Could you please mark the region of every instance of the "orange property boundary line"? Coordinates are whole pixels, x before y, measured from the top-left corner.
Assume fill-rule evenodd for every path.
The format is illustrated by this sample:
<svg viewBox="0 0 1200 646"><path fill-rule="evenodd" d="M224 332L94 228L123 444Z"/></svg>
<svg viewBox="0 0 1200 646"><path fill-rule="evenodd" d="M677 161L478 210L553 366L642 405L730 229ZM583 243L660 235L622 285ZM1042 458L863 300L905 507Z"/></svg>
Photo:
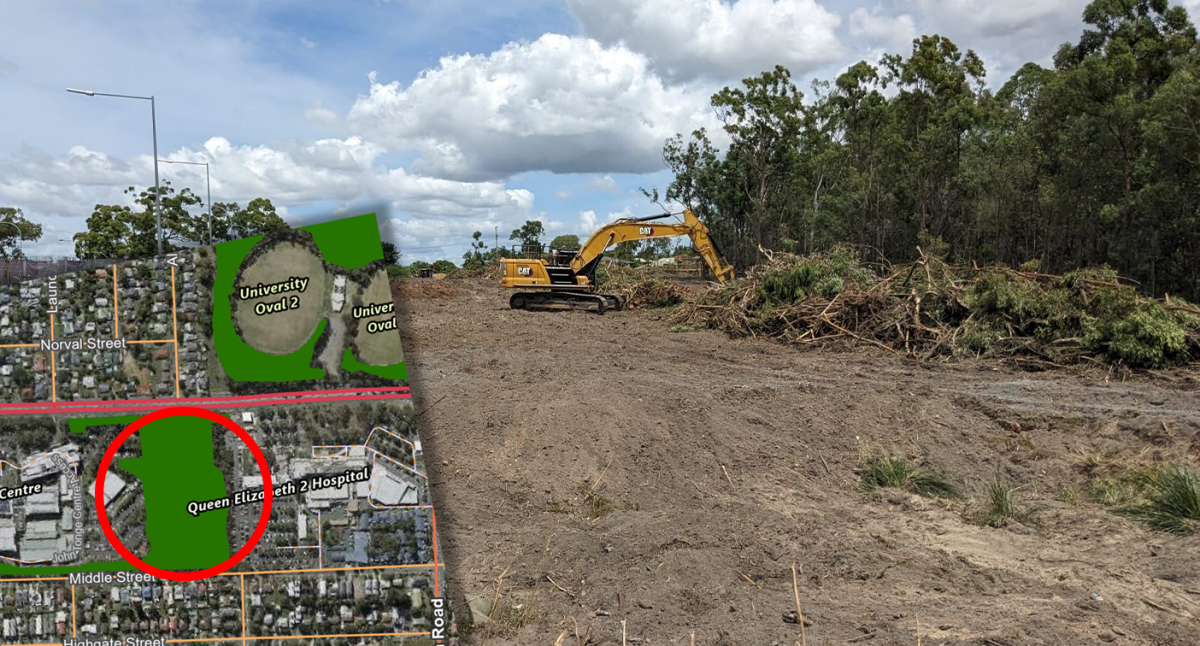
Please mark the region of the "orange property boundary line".
<svg viewBox="0 0 1200 646"><path fill-rule="evenodd" d="M242 641L245 642L247 637L245 601L245 575L240 576L241 598L242 629Z"/></svg>
<svg viewBox="0 0 1200 646"><path fill-rule="evenodd" d="M171 264L172 311L173 325L173 338L175 342L175 372L176 398L180 398L180 388L179 353L177 315L176 288L175 287L175 266Z"/></svg>
<svg viewBox="0 0 1200 646"><path fill-rule="evenodd" d="M113 273L113 280L114 298L113 302L114 316L114 338L119 338L119 326L118 303L117 280L117 264L112 265Z"/></svg>
<svg viewBox="0 0 1200 646"><path fill-rule="evenodd" d="M56 381L55 350L50 350L50 360L52 375L52 403L56 402ZM50 313L50 331L51 341L54 341L54 314Z"/></svg>

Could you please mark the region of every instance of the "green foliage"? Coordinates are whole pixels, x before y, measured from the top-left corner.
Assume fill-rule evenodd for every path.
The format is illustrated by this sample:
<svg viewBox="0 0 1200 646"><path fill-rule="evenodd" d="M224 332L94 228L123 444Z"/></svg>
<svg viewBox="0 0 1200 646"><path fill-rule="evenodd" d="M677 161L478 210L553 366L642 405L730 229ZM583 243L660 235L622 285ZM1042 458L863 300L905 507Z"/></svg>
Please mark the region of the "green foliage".
<svg viewBox="0 0 1200 646"><path fill-rule="evenodd" d="M1200 490L1195 472L1187 465L1174 465L1161 468L1151 474L1139 478L1137 482L1144 490L1145 502L1124 506L1117 512L1140 521L1157 530L1178 534L1193 534L1200 525Z"/></svg>
<svg viewBox="0 0 1200 646"><path fill-rule="evenodd" d="M730 144L719 150L703 128L668 139L662 154L674 176L664 198L689 206L704 221L729 260L742 270L763 260L758 247L807 255L846 241L898 262L916 259L918 246L930 257L957 263L1025 265L1025 270L1059 273L1081 266L1110 265L1154 296L1168 292L1200 300L1200 83L1200 49L1186 10L1164 0L1093 0L1083 13L1083 34L1054 53L1051 69L1028 62L994 91L984 88L986 73L981 58L940 35L915 38L910 49L852 65L835 79L816 82L806 101L780 66L715 93L710 100ZM1118 337L1151 337L1150 345L1170 345L1154 314L1141 313ZM1113 351L1147 365L1160 361L1158 352L1116 341ZM1028 52L1040 60L1053 52Z"/></svg>
<svg viewBox="0 0 1200 646"><path fill-rule="evenodd" d="M86 222L87 230L74 235L75 253L78 258L116 258L125 259L154 257L157 249L157 240L154 187L138 192L133 186L123 192L135 196L133 207L122 205L96 205ZM210 218L207 213L195 209L201 205L201 199L187 188L176 193L169 182L162 182L159 194L162 209L161 218L164 254L188 245L205 245L209 243ZM211 220L212 242L216 243L271 233L289 228L287 223L279 216L269 199L255 197L244 209L236 203L213 203Z"/></svg>
<svg viewBox="0 0 1200 646"><path fill-rule="evenodd" d="M34 242L41 238L42 232L42 225L31 222L27 219L20 208L6 207L0 207L0 259L19 259L25 256L20 246L21 242Z"/></svg>
<svg viewBox="0 0 1200 646"><path fill-rule="evenodd" d="M542 222L537 220L527 220L519 229L515 229L511 232L509 240L519 241L527 250L540 251L542 246L540 242L541 235L544 235L544 227Z"/></svg>
<svg viewBox="0 0 1200 646"><path fill-rule="evenodd" d="M897 456L880 458L870 463L860 474L860 485L866 491L871 492L883 488L892 488L901 489L927 497L961 498L960 489L942 474L911 464L905 457Z"/></svg>
<svg viewBox="0 0 1200 646"><path fill-rule="evenodd" d="M436 273L447 273L456 268L456 265L451 261L443 259L440 259L433 262L431 266Z"/></svg>
<svg viewBox="0 0 1200 646"><path fill-rule="evenodd" d="M859 266L857 256L849 248L837 247L827 253L795 258L793 262L773 264L762 272L758 284L759 294L765 302L792 303L803 301L811 296L831 297L843 291L848 285L860 288L867 286L872 282L872 273Z"/></svg>
<svg viewBox="0 0 1200 646"><path fill-rule="evenodd" d="M1053 283L1013 277L1002 271L985 272L974 281L964 300L973 319L959 340L967 348L981 353L1006 337L1027 336L1046 342L1076 338L1089 350L1106 355L1112 361L1139 368L1159 368L1187 361L1188 332L1200 329L1200 316L1195 320L1173 315L1158 302L1140 297L1133 288L1108 286L1116 282L1110 271L1076 271ZM1185 327L1187 323L1198 324L1191 328Z"/></svg>
<svg viewBox="0 0 1200 646"><path fill-rule="evenodd" d="M388 276L392 278L405 278L413 276L411 267L395 265L388 265L386 269Z"/></svg>
<svg viewBox="0 0 1200 646"><path fill-rule="evenodd" d="M400 253L395 245L391 242L383 241L381 244L383 252L383 260L386 265L393 266L398 264L400 257Z"/></svg>
<svg viewBox="0 0 1200 646"><path fill-rule="evenodd" d="M578 250L582 246L578 236L574 234L564 234L555 237L550 244L550 248L564 250Z"/></svg>
<svg viewBox="0 0 1200 646"><path fill-rule="evenodd" d="M481 269L485 266L487 261L494 258L496 250L492 252L485 252L487 245L482 239L482 231L474 231L472 235L471 249L463 254L463 268L471 270Z"/></svg>

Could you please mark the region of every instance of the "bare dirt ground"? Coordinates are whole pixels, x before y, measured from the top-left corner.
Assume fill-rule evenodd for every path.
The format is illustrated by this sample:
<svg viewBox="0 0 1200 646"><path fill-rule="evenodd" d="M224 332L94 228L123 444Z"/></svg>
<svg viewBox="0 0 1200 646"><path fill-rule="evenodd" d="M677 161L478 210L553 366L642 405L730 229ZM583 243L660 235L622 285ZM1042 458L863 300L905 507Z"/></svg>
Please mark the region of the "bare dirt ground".
<svg viewBox="0 0 1200 646"><path fill-rule="evenodd" d="M622 644L622 623L629 644L753 645L798 644L801 628L784 617L795 610L792 567L796 567L807 644L929 645L1200 644L1200 536L1178 537L1152 531L1106 510L1083 495L1086 478L1078 467L1082 452L1111 449L1197 463L1200 458L1200 386L1191 375L1177 373L1122 383L1097 374L1021 373L973 363L921 364L878 352L803 351L760 340L732 340L716 332L673 332L662 311L529 313L507 309L507 295L490 281L448 280L427 288L409 285L395 289L406 357L426 450L441 543L466 644ZM860 490L856 469L878 452L905 453L943 470L964 487L971 500L946 504L897 491L870 496ZM968 521L997 473L1014 485L1031 518L996 530ZM492 626L471 628L467 600L486 610L501 580Z"/></svg>

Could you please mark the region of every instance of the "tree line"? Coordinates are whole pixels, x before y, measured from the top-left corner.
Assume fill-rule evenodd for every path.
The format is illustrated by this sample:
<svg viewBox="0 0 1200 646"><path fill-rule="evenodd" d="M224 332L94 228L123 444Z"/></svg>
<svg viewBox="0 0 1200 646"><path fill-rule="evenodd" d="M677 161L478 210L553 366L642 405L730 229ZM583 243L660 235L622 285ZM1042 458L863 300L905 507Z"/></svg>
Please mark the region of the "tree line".
<svg viewBox="0 0 1200 646"><path fill-rule="evenodd" d="M200 246L271 233L289 228L268 198L254 198L244 206L236 202L216 202L211 205L211 221L208 213L188 210L203 206L201 199L189 189L176 192L167 181L160 184L161 220L164 254L186 247ZM80 259L111 259L118 260L148 258L156 256L157 248L154 186L140 191L130 186L123 193L134 196L134 205L96 204L86 222L87 230L73 234L75 256ZM19 243L36 241L42 237L42 226L29 220L19 207L0 207L0 259L19 259L25 256Z"/></svg>
<svg viewBox="0 0 1200 646"><path fill-rule="evenodd" d="M708 225L728 259L743 268L762 259L761 248L809 253L841 244L857 245L872 259L911 260L922 250L963 263L1029 264L1050 272L1104 264L1141 283L1146 292L1200 296L1200 54L1196 31L1183 8L1162 0L1095 0L1082 12L1085 27L1078 41L1061 45L1048 68L1028 62L995 91L985 85L985 67L979 56L936 34L916 38L908 55L887 54L876 64L858 62L832 81L815 81L807 101L782 66L715 93L710 100L730 144L720 151L704 129L667 140L663 158L674 175L665 197L688 206Z"/></svg>

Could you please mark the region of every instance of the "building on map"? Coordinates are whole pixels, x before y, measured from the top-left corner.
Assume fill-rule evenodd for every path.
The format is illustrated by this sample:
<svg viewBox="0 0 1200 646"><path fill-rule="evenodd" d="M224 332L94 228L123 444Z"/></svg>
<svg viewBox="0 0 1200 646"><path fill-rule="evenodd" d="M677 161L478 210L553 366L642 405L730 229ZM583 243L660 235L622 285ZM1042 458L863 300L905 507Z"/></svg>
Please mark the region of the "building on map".
<svg viewBox="0 0 1200 646"><path fill-rule="evenodd" d="M57 487L29 496L25 500L25 513L26 517L52 517L57 518L60 514L60 498L58 494Z"/></svg>
<svg viewBox="0 0 1200 646"><path fill-rule="evenodd" d="M310 509L328 509L334 504L340 504L348 502L350 497L350 488L348 484L338 488L322 488L308 491L305 495L306 506Z"/></svg>
<svg viewBox="0 0 1200 646"><path fill-rule="evenodd" d="M25 561L34 562L51 560L55 552L64 548L58 536L58 518L50 520L37 520L28 522L25 526L19 549L19 558ZM55 495L55 504L58 499Z"/></svg>
<svg viewBox="0 0 1200 646"><path fill-rule="evenodd" d="M377 463L372 473L373 491L371 497L374 502L385 506L416 505L418 501L418 491L416 487Z"/></svg>
<svg viewBox="0 0 1200 646"><path fill-rule="evenodd" d="M26 457L22 463L30 465L21 470L21 482L28 482L37 480L59 471L57 466L51 456L58 453L69 462L77 464L80 460L79 453L79 447L72 442L52 449L44 453L37 453Z"/></svg>
<svg viewBox="0 0 1200 646"><path fill-rule="evenodd" d="M0 554L16 554L17 550L14 522L10 519L0 519Z"/></svg>
<svg viewBox="0 0 1200 646"><path fill-rule="evenodd" d="M125 488L126 484L122 478L110 471L105 476L104 497L104 501L106 505L114 498ZM94 500L95 494L96 483L94 480L88 487L89 496Z"/></svg>

